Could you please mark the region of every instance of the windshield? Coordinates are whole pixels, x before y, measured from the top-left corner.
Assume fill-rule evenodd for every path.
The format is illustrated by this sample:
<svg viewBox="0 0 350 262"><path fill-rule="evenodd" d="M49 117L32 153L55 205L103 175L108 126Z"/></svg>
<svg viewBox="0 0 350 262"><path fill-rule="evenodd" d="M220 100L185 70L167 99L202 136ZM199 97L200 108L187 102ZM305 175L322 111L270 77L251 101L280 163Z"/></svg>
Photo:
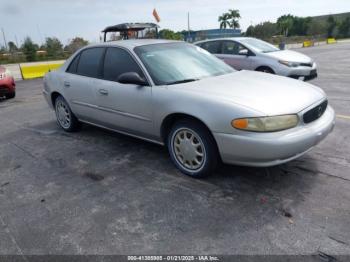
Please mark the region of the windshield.
<svg viewBox="0 0 350 262"><path fill-rule="evenodd" d="M240 42L250 48L256 51L257 52L267 53L270 52L281 51L278 48L264 41L258 39L250 38L245 38L247 39L242 39Z"/></svg>
<svg viewBox="0 0 350 262"><path fill-rule="evenodd" d="M234 72L234 70L223 62L206 51L196 46L184 43L167 43L165 44L156 44L137 47L136 46L135 51L147 69L153 80L156 85L164 85L189 82L198 80L206 77L222 75Z"/></svg>

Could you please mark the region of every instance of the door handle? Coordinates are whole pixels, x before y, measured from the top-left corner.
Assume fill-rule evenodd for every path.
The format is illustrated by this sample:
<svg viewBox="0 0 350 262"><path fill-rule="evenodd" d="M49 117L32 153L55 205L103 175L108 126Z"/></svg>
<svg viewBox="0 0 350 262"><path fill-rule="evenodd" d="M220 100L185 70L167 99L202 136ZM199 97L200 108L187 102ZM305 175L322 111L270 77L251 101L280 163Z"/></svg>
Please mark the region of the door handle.
<svg viewBox="0 0 350 262"><path fill-rule="evenodd" d="M70 82L66 81L64 81L64 86L66 87L70 87Z"/></svg>
<svg viewBox="0 0 350 262"><path fill-rule="evenodd" d="M104 89L99 89L99 93L102 95L108 95L108 91Z"/></svg>

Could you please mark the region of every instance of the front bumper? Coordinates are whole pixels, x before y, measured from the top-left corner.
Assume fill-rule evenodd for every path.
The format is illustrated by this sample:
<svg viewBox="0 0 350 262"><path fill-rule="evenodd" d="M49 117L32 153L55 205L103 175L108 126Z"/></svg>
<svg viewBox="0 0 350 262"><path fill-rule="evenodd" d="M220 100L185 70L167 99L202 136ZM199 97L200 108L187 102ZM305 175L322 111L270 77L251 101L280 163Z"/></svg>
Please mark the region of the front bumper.
<svg viewBox="0 0 350 262"><path fill-rule="evenodd" d="M283 66L283 70L278 74L282 75L296 79L300 79L301 78L305 81L311 80L317 77L318 76L317 71L317 66L315 62L314 64L313 62L312 67L308 66L304 66L292 67Z"/></svg>
<svg viewBox="0 0 350 262"><path fill-rule="evenodd" d="M329 105L327 109L321 118L309 124L301 124L294 128L278 132L266 133L259 133L240 131L236 134L213 133L217 143L219 152L224 163L241 165L262 167L278 165L290 161L299 157L310 150L321 141L333 130L335 123L335 112Z"/></svg>
<svg viewBox="0 0 350 262"><path fill-rule="evenodd" d="M0 80L0 96L2 96L12 93L16 92L15 91L15 82L13 78L11 77L7 77Z"/></svg>

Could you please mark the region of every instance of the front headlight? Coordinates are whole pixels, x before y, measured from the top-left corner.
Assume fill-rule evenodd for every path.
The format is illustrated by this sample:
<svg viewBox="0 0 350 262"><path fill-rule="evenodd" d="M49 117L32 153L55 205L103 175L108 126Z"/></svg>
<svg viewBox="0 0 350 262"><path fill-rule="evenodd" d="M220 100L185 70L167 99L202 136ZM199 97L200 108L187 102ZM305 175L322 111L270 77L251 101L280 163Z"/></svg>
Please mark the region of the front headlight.
<svg viewBox="0 0 350 262"><path fill-rule="evenodd" d="M296 62L292 62L281 60L279 60L279 64L280 63L289 67L297 67L301 64Z"/></svg>
<svg viewBox="0 0 350 262"><path fill-rule="evenodd" d="M288 129L294 127L298 124L298 116L294 114L290 115L284 115L267 117L249 118L244 118L232 120L231 123L232 127L242 130L258 132L271 132L283 130Z"/></svg>

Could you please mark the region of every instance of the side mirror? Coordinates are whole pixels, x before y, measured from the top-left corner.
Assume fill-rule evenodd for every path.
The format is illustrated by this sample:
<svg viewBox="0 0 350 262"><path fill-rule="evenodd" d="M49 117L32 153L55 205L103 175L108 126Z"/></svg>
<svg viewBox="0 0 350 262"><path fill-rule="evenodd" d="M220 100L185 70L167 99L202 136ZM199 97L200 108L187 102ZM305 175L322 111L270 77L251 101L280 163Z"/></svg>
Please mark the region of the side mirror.
<svg viewBox="0 0 350 262"><path fill-rule="evenodd" d="M120 83L125 84L133 84L141 86L148 86L148 82L137 73L135 72L128 72L124 73L119 76L117 81Z"/></svg>
<svg viewBox="0 0 350 262"><path fill-rule="evenodd" d="M244 49L240 50L238 54L241 55L248 56L249 54L249 53L247 49Z"/></svg>

